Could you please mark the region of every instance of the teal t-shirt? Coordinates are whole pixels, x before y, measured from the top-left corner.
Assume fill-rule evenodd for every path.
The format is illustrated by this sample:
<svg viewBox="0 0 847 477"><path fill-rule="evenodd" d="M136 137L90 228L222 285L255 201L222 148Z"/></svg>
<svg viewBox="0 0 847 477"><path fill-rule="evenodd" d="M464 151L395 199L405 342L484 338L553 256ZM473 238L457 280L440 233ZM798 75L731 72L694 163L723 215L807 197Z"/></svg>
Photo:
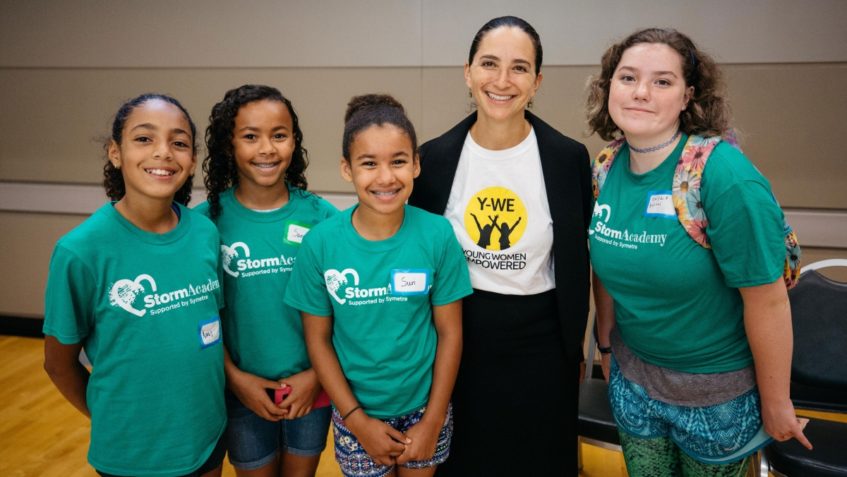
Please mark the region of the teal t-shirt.
<svg viewBox="0 0 847 477"><path fill-rule="evenodd" d="M93 367L85 398L92 415L89 461L97 470L118 475L155 476L177 476L193 472L208 459L225 427L223 354L219 309L224 305L218 273L219 239L214 225L206 218L180 205L180 223L166 234L149 233L132 225L109 203L97 210L93 215L58 241L51 259L46 292L44 332L64 344L82 343Z"/></svg>
<svg viewBox="0 0 847 477"><path fill-rule="evenodd" d="M289 187L289 202L282 208L266 212L252 210L244 207L236 198L232 188L220 195L221 213L216 221L221 239L221 258L226 306L223 318L224 340L233 361L241 370L270 379L281 379L311 367L305 345L301 318L298 311L285 304L282 299L303 237L315 224L337 213L337 208L315 195L297 188ZM208 202L197 206L196 211L208 215Z"/></svg>
<svg viewBox="0 0 847 477"><path fill-rule="evenodd" d="M782 212L774 200L768 182L739 150L723 141L714 149L707 162L701 185L701 199L709 221L707 232L712 245L711 251L697 244L680 224L671 200L671 186L675 168L687 139L684 135L677 148L656 169L640 175L630 171L629 148L622 148L611 169L596 203L589 233L592 266L614 300L617 327L625 343L638 357L651 364L690 373L709 373L733 371L751 365L752 359L743 324L743 305L738 288L769 284L781 276L785 257Z"/></svg>
<svg viewBox="0 0 847 477"><path fill-rule="evenodd" d="M299 253L293 275L285 294L286 303L309 314L333 318L333 344L342 369L355 396L369 415L380 418L388 418L407 414L425 405L430 391L437 339L432 316L432 307L449 304L472 293L466 261L447 219L407 205L403 224L393 237L380 241L370 241L361 237L351 224L355 206L316 226L307 236Z"/></svg>

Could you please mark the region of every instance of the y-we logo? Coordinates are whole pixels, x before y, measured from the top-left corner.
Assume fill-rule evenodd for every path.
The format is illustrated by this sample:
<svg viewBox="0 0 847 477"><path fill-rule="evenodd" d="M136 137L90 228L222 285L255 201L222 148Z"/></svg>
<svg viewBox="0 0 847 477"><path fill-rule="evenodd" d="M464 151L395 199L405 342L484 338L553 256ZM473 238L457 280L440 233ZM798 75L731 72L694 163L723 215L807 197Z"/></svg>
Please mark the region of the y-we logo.
<svg viewBox="0 0 847 477"><path fill-rule="evenodd" d="M109 294L110 304L114 306L118 306L128 312L140 317L145 315L147 311L146 309L139 310L134 307L134 303L138 295L146 291L142 283L146 281L149 285L152 292L156 292L157 288L155 280L149 275L145 274L141 274L133 280L125 279L121 279L115 282L112 287Z"/></svg>

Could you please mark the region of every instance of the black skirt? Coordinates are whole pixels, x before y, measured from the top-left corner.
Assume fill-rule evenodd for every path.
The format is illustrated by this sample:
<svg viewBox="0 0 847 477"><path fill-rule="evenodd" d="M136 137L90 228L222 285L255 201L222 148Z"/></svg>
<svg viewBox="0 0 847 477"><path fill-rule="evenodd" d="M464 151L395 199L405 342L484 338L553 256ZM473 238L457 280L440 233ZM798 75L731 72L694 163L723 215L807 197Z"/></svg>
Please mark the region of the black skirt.
<svg viewBox="0 0 847 477"><path fill-rule="evenodd" d="M577 435L578 369L575 363L566 363L556 305L555 290L528 296L504 295L476 290L463 303L464 344L462 360L453 396L455 426L450 458L438 468L437 476L573 476L577 474Z"/></svg>

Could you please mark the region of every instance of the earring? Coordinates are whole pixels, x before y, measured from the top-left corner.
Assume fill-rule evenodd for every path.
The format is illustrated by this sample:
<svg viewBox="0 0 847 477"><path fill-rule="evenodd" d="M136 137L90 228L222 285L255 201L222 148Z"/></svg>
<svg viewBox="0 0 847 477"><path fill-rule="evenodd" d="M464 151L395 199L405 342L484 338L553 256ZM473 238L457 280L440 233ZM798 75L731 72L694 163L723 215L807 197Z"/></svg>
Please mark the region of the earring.
<svg viewBox="0 0 847 477"><path fill-rule="evenodd" d="M532 98L527 104L527 109L532 109L534 106L534 101Z"/></svg>
<svg viewBox="0 0 847 477"><path fill-rule="evenodd" d="M467 111L469 113L473 112L477 107L477 106L473 98L472 92L469 88L468 91L468 95L469 99Z"/></svg>

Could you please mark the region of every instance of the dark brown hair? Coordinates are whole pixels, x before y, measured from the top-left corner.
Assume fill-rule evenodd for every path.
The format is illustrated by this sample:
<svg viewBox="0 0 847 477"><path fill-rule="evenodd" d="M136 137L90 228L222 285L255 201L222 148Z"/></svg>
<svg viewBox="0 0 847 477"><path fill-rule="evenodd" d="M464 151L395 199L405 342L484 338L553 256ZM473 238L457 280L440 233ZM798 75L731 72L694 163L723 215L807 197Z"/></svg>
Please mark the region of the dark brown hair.
<svg viewBox="0 0 847 477"><path fill-rule="evenodd" d="M122 199L126 192L125 182L120 169L116 168L108 158L108 150L112 141L120 147L124 125L131 113L138 107L149 101L160 100L176 106L184 115L190 127L191 135L192 154L196 154L196 127L188 112L179 101L168 95L153 93L146 93L131 99L122 104L115 116L109 140L105 141L104 148L106 152L106 161L104 167L104 187L110 200L115 201ZM175 194L174 201L186 205L190 201L193 178L192 174Z"/></svg>
<svg viewBox="0 0 847 477"><path fill-rule="evenodd" d="M500 27L512 27L520 29L530 37L535 53L535 72L537 76L540 72L543 59L543 52L540 37L536 30L527 22L521 18L513 16L502 16L490 20L480 28L474 37L471 44L468 59L468 65L473 64L473 60L476 53L482 40L488 32Z"/></svg>
<svg viewBox="0 0 847 477"><path fill-rule="evenodd" d="M343 157L350 162L350 146L358 133L373 125L380 126L387 123L399 128L410 138L413 154L417 155L417 140L414 127L408 118L401 103L391 96L384 94L366 94L353 97L349 102L344 118L345 123L342 146Z"/></svg>
<svg viewBox="0 0 847 477"><path fill-rule="evenodd" d="M247 84L227 91L223 99L213 106L205 136L207 151L202 167L204 172L210 216L214 219L221 215L220 194L229 188L238 185L238 170L235 162L233 141L233 131L235 127L235 120L241 107L253 102L266 100L280 102L286 107L292 119L293 136L295 145L289 165L285 172L285 182L295 187L306 190L308 185L304 172L308 166L308 152L303 145L303 134L299 124L299 118L290 100L277 89L270 86Z"/></svg>

